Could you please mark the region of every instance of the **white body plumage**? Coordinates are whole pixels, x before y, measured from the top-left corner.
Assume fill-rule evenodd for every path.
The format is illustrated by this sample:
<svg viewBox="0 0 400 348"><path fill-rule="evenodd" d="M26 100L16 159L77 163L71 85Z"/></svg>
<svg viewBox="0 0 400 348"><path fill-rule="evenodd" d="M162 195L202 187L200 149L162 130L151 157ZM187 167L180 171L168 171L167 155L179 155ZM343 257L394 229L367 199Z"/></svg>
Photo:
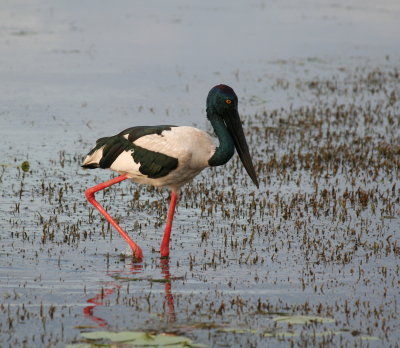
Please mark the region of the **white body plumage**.
<svg viewBox="0 0 400 348"><path fill-rule="evenodd" d="M181 186L191 180L204 169L209 166L208 161L215 152L216 147L212 138L204 131L191 127L184 126L180 127L170 127L172 129L164 130L159 134L156 133L142 136L132 142L135 145L155 153L161 153L178 160L178 167L164 176L157 178L151 178L144 174L139 170L141 163L136 163L132 155L134 150L130 149L126 151L122 151L108 168L121 174L126 174L135 182L142 184L148 184L159 187L166 186L175 191ZM84 160L83 165L97 164L102 160L104 147L103 146L87 156ZM129 134L124 134L123 137L128 140Z"/></svg>

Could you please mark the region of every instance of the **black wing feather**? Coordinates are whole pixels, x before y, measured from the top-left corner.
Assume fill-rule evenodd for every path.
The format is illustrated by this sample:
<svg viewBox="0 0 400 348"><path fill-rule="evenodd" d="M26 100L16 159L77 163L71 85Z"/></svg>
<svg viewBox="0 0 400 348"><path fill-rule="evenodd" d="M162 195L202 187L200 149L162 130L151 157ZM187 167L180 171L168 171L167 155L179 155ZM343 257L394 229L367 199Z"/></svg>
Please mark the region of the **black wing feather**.
<svg viewBox="0 0 400 348"><path fill-rule="evenodd" d="M179 163L178 159L158 152L151 151L135 145L135 148L132 156L135 162L140 164L139 170L142 174L146 175L150 178L154 179L163 177L169 174L173 170L177 168Z"/></svg>
<svg viewBox="0 0 400 348"><path fill-rule="evenodd" d="M134 150L134 145L124 138L116 135L113 139L109 140L103 149L103 155L99 163L99 167L105 169L110 168L112 164L123 151Z"/></svg>
<svg viewBox="0 0 400 348"><path fill-rule="evenodd" d="M176 126L166 125L161 125L157 126L142 126L132 127L125 130L114 136L101 138L96 141L96 146L88 153L88 157L103 147L103 154L99 163L94 163L83 165L81 167L90 169L99 168L105 169L110 168L112 164L122 152L132 150L132 157L135 163L140 163L139 171L150 178L160 178L167 175L173 170L177 168L179 163L178 159L161 153L152 151L133 144L134 141L144 136L154 134L160 135L164 130L168 130ZM128 134L128 140L123 136Z"/></svg>

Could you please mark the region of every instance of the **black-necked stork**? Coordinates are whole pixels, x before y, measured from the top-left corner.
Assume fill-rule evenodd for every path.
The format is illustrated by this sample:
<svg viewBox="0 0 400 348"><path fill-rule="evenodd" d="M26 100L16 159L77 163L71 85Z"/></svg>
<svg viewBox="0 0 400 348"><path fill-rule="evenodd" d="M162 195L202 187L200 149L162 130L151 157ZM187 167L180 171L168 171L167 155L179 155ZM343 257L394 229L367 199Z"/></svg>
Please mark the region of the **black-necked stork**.
<svg viewBox="0 0 400 348"><path fill-rule="evenodd" d="M231 87L222 84L211 88L207 98L207 116L219 140L219 146L215 145L212 139L206 132L192 127L164 125L152 126L140 126L129 128L114 136L97 139L96 145L88 154L83 162L82 167L91 169L96 168L109 169L118 172L120 176L95 186L86 190L86 197L117 230L132 248L135 258L139 259L143 258L142 250L93 197L96 192L126 179L130 179L141 184L148 184L159 187L167 186L171 191L171 200L165 229L160 250L162 257L168 257L170 237L173 218L180 187L191 180L204 169L208 167L224 165L233 156L235 147L246 170L253 182L258 188L258 180L251 159L238 112L238 98Z"/></svg>

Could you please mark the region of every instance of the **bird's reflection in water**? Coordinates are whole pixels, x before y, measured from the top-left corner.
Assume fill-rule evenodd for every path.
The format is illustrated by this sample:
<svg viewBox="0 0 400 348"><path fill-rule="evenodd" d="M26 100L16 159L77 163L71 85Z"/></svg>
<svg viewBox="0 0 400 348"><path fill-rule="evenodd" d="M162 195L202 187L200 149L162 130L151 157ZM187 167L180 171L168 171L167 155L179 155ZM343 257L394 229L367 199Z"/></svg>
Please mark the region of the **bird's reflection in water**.
<svg viewBox="0 0 400 348"><path fill-rule="evenodd" d="M128 281L132 276L143 272L143 266L144 265L132 262L122 270L113 270L107 271L107 274L116 280L107 282L105 287L102 287L100 292L86 301L89 305L83 308L83 312L84 316L97 323L99 327L109 326L106 320L93 314L94 310L97 306L104 306L104 300L122 287L122 282ZM175 322L176 316L174 306L174 299L172 293L170 269L169 268L169 259L165 258L160 258L160 264L161 272L165 281L165 298L167 306L168 322Z"/></svg>
<svg viewBox="0 0 400 348"><path fill-rule="evenodd" d="M98 324L98 326L103 327L108 326L108 323L102 318L94 315L93 312L96 306L102 306L103 304L103 300L108 296L112 294L115 290L116 289L120 287L120 286L115 285L114 287L106 289L102 288L101 293L98 294L94 297L87 300L86 302L90 303L90 305L85 307L84 308L83 310L84 316L90 319Z"/></svg>
<svg viewBox="0 0 400 348"><path fill-rule="evenodd" d="M171 290L171 284L172 280L170 274L169 263L169 259L167 258L161 258L161 263L160 261L161 269L162 273L165 280L165 298L167 303L168 309L168 321L171 322L175 322L176 318L176 316L174 306L174 301L173 296Z"/></svg>

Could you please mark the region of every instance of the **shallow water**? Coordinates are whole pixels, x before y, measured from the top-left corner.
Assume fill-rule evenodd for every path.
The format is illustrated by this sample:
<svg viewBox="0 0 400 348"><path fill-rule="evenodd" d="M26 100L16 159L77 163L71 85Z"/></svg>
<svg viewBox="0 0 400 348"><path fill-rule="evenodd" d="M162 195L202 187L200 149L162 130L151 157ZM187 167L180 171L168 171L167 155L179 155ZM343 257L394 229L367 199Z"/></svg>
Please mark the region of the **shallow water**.
<svg viewBox="0 0 400 348"><path fill-rule="evenodd" d="M396 1L335 3L254 1L249 4L166 2L122 2L118 8L104 2L62 3L7 1L0 16L0 106L1 161L0 174L0 346L53 347L85 341L80 333L88 331L141 331L182 335L207 346L318 346L396 346L399 339L398 298L399 274L399 170L400 152L399 127L399 5ZM158 254L168 202L168 193L124 182L97 197L144 250L144 262L137 265L129 256L124 242L84 200L84 189L113 176L108 171L84 171L78 165L97 137L113 134L132 125L165 123L193 125L210 130L205 118L205 98L210 87L221 82L229 84L238 92L240 110L260 180L260 190L254 188L236 159L224 167L207 170L184 188L175 219L170 262L161 261ZM284 314L332 318L335 322L292 324L273 320ZM16 166L28 159L32 168L26 173Z"/></svg>

